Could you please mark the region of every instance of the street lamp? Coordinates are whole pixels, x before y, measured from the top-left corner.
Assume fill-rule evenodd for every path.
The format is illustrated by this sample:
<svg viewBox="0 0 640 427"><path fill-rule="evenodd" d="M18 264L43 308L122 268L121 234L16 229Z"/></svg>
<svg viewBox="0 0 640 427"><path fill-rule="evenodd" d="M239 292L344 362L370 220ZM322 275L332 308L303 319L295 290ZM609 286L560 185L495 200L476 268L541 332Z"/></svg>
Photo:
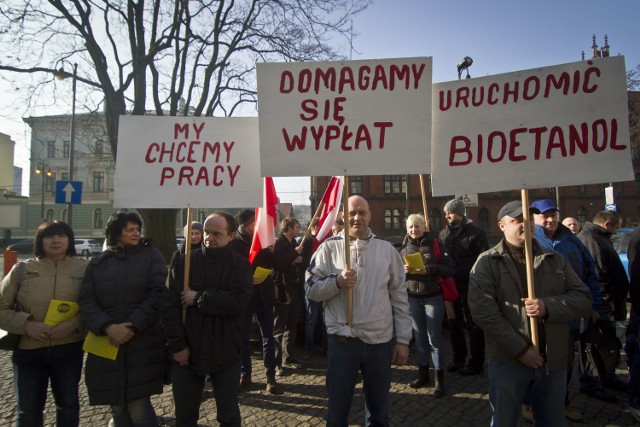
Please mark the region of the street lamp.
<svg viewBox="0 0 640 427"><path fill-rule="evenodd" d="M461 62L457 65L458 77L459 81L461 79L461 75L463 70L466 70L466 77L467 79L471 78L470 74L469 73L469 68L473 63L473 61L471 57L467 56L465 56Z"/></svg>
<svg viewBox="0 0 640 427"><path fill-rule="evenodd" d="M72 78L72 109L70 129L69 163L69 167L68 178L71 183L74 179L74 161L75 139L75 118L76 96L77 68L77 63L73 63L73 72L71 75L68 73L61 67L55 75L57 80L63 80L71 76ZM70 202L67 206L67 222L70 227L72 227L72 205Z"/></svg>
<svg viewBox="0 0 640 427"><path fill-rule="evenodd" d="M46 183L46 177L51 177L52 173L48 166L45 162L42 162L37 165L35 170L35 174L40 174L41 176L41 218L43 221L46 219L45 214L44 199Z"/></svg>

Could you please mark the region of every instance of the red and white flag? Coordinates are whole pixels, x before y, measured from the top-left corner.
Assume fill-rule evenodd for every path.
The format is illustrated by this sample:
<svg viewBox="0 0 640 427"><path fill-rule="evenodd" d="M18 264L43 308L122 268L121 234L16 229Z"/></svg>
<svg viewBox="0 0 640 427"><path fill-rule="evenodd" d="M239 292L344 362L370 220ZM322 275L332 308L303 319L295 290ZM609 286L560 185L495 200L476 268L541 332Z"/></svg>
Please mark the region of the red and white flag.
<svg viewBox="0 0 640 427"><path fill-rule="evenodd" d="M329 182L322 198L323 207L318 219L318 230L316 234L316 238L320 243L331 236L331 231L341 207L343 188L343 180L342 176L333 176Z"/></svg>
<svg viewBox="0 0 640 427"><path fill-rule="evenodd" d="M261 208L256 208L255 216L256 220L252 242L249 255L249 261L252 263L259 252L263 249L275 244L275 232L277 221L277 208L278 200L273 180L271 177L264 177L263 204Z"/></svg>

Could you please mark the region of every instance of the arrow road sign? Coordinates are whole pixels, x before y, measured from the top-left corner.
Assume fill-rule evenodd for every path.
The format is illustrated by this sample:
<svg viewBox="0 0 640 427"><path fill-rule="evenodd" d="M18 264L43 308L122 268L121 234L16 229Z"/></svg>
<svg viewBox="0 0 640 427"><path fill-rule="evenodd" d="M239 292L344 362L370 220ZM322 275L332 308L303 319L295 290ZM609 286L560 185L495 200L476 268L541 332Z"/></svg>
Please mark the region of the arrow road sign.
<svg viewBox="0 0 640 427"><path fill-rule="evenodd" d="M55 204L81 204L82 194L82 181L56 181Z"/></svg>

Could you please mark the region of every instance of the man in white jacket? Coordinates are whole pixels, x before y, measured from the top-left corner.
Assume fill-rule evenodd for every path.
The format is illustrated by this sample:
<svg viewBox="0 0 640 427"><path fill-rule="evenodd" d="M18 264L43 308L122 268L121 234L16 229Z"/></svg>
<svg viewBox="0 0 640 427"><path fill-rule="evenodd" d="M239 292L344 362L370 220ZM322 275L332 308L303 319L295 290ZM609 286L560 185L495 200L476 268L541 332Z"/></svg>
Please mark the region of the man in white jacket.
<svg viewBox="0 0 640 427"><path fill-rule="evenodd" d="M362 196L351 196L348 204L351 269L345 267L344 231L324 242L315 253L306 274L306 293L309 299L323 302L328 336L328 356L326 385L329 397L327 426L347 426L350 407L358 373L362 372L366 416L365 425L389 426L388 399L392 364L403 365L408 359L408 344L411 338L411 323L403 262L397 250L388 242L375 236L368 227L371 217L368 203ZM349 325L346 305L348 288L353 291L353 318Z"/></svg>

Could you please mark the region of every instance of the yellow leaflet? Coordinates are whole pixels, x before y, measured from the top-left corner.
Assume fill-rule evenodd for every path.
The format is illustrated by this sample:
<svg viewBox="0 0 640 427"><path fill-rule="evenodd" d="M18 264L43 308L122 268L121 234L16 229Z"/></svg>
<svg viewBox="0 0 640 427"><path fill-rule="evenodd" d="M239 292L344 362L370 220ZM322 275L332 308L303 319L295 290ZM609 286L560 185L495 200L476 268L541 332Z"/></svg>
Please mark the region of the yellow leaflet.
<svg viewBox="0 0 640 427"><path fill-rule="evenodd" d="M406 256L403 257L405 261L405 263L410 265L411 266L413 270L422 269L426 268L425 267L424 262L422 257L422 253L417 252L410 255Z"/></svg>
<svg viewBox="0 0 640 427"><path fill-rule="evenodd" d="M258 266L254 272L253 277L253 278L258 280L256 284L263 283L273 270L271 269L266 269L259 266Z"/></svg>
<svg viewBox="0 0 640 427"><path fill-rule="evenodd" d="M111 344L108 336L97 336L90 331L84 341L83 348L84 351L101 357L106 358L113 360L116 359L119 347L116 345Z"/></svg>
<svg viewBox="0 0 640 427"><path fill-rule="evenodd" d="M72 319L79 311L79 307L77 303L68 301L57 300L53 299L50 303L44 320L44 323L49 326L55 326L65 321Z"/></svg>

